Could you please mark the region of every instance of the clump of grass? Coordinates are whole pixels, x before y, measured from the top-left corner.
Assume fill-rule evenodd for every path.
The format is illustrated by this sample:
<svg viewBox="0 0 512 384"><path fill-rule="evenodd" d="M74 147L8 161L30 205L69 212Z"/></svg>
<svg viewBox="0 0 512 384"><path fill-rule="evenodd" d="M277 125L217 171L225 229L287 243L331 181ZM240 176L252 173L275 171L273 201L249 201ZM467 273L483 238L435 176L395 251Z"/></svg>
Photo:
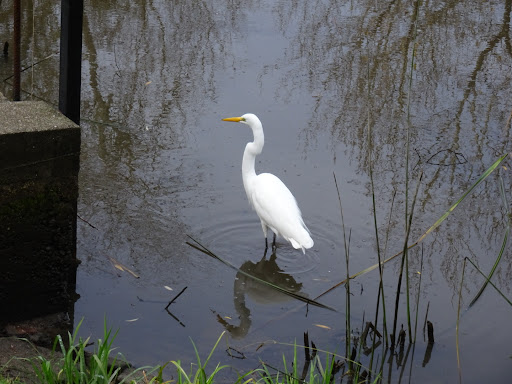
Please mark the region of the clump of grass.
<svg viewBox="0 0 512 384"><path fill-rule="evenodd" d="M288 368L288 364L285 356L283 353L283 370L278 369L266 363L262 362L263 369L260 370L261 379L257 382L268 384L311 384L330 383L334 378L335 359L334 355L327 354L325 365L322 364L320 358L315 352L311 361L306 361L303 372L299 372L299 362L297 356L297 345L295 345L293 359L291 363L291 369Z"/></svg>
<svg viewBox="0 0 512 384"><path fill-rule="evenodd" d="M225 365L221 365L218 363L210 374L207 375L206 368L213 354L226 331L224 331L219 337L203 364L202 362L195 344L191 341L194 348L197 362L197 364L192 364L188 373L187 373L180 360L174 361L175 360L169 362L177 368L177 379L173 381L177 384L210 384L215 382L215 379L220 371L229 366ZM254 382L253 378L250 378L244 382L245 377L252 375L254 371L251 371L241 376L234 382L234 384L250 382Z"/></svg>
<svg viewBox="0 0 512 384"><path fill-rule="evenodd" d="M279 369L265 362L261 362L262 368L253 372L259 371L260 378L256 383L273 384L329 384L334 382L338 382L339 378L335 380L341 373L341 382L344 376L349 377L349 382L356 383L364 382L371 383L377 383L381 378L379 373L372 382L368 374L369 370L358 362L331 352L319 350L313 343L311 347L305 344L304 347L306 355L302 371L299 368L301 364L297 356L297 344L294 344L294 352L291 362L287 361L283 353L283 368ZM360 374L363 370L367 374ZM350 370L345 372L346 367ZM325 354L325 358L320 357ZM308 353L311 349L312 354Z"/></svg>
<svg viewBox="0 0 512 384"><path fill-rule="evenodd" d="M49 360L41 356L37 357L36 361L33 365L37 378L41 383L54 384L66 383L75 384L109 384L117 381L122 368L119 364L118 359L119 354L110 357L113 350L112 345L117 333L112 334L112 329L107 328L106 320L104 326L104 333L103 338L97 341L97 347L92 354L86 353L86 349L90 344L90 338L85 339L78 337L78 333L83 320L82 318L72 334L68 332L68 339L66 344L61 335L57 336L53 347L54 353L59 347L62 354L61 358L53 359ZM125 362L124 367L129 366ZM124 382L127 378L119 382Z"/></svg>

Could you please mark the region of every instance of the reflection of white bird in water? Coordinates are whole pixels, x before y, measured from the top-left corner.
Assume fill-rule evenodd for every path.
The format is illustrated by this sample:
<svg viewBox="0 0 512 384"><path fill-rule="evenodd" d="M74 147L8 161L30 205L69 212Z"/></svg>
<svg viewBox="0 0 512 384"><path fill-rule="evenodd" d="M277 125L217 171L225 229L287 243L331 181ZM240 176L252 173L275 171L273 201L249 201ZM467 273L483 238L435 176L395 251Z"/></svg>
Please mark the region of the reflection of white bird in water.
<svg viewBox="0 0 512 384"><path fill-rule="evenodd" d="M255 280L247 276L249 275L264 280L289 292L304 295L301 291L303 284L296 281L294 277L280 269L276 261L277 257L274 249L274 251L268 260L264 258L256 263L249 260L243 263L240 267L235 279L233 289L234 307L238 315L239 322L233 318L234 324L229 324L228 319L217 314L217 321L224 326L226 330L230 332L231 336L238 339L245 337L248 333L252 324L251 313L246 303L246 296L251 298L255 302L261 304L271 304L282 303L291 299L291 297Z"/></svg>
<svg viewBox="0 0 512 384"><path fill-rule="evenodd" d="M269 227L274 233L274 247L276 234L289 241L295 249L301 248L303 252L312 247L314 243L302 218L300 210L294 197L290 191L278 177L268 173L256 174L255 169L255 159L262 151L264 144L264 135L262 125L257 116L253 114L246 114L242 116L223 119L224 121L239 122L249 125L253 132L254 141L247 143L243 156L242 169L243 183L250 204L259 216L264 234L267 247L267 231Z"/></svg>

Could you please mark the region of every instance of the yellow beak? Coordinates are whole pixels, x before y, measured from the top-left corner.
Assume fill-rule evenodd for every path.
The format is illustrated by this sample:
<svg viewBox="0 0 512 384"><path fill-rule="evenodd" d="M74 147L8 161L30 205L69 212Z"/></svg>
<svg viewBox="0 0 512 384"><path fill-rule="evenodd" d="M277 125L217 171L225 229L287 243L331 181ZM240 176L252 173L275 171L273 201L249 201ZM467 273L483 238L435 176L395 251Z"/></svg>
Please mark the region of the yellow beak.
<svg viewBox="0 0 512 384"><path fill-rule="evenodd" d="M231 118L226 118L222 119L223 121L238 122L239 122L243 120L242 117L229 117Z"/></svg>

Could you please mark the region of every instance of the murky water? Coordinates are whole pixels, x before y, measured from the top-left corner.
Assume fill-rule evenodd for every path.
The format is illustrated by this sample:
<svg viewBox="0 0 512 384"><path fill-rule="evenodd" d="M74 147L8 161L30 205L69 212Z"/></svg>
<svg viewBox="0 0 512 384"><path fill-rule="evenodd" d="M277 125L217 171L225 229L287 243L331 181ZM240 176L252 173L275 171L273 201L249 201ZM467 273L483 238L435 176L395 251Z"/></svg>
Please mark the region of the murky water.
<svg viewBox="0 0 512 384"><path fill-rule="evenodd" d="M238 2L158 0L123 4L99 1L86 1L83 42L82 143L78 236L79 277L75 319L86 317L82 331L99 338L104 317L120 331L116 343L126 357L140 365L194 357L190 337L205 355L224 329L230 334L229 345L245 353L248 359L227 362L242 368L255 368L260 357L279 364L281 349L273 345L256 349L263 341L300 342L305 330L319 348L345 351L345 291L342 287L320 299L340 313L314 308L295 310L300 303L262 288L229 268L188 246L189 235L232 264L312 298L346 277L344 242L338 198L333 173L339 184L346 230L350 235L350 274L377 263L369 165L371 151L380 247L387 258L404 248L405 192L408 184L410 209L419 173L423 174L410 235L411 244L435 222L500 155L510 151L510 93L512 59L509 28L512 2L449 1L432 4L403 1ZM487 273L498 255L506 230L507 209L499 190L500 176L510 201L510 166L508 162L474 191L432 235L410 252L411 297L415 307L422 253L423 257L416 346L401 366L396 361L384 369L387 382L454 382L457 378L455 328L464 257L469 257ZM262 261L264 243L257 215L249 209L241 179L241 155L252 134L246 126L221 122L221 118L248 112L256 113L264 124L266 143L256 168L277 174L295 194L316 245L304 255L281 240L275 256ZM501 382L512 373L509 331L511 309L491 286L474 307L465 311L459 326L463 382ZM47 58L24 75L24 88L54 104L58 96L58 6L28 1L24 16L24 65ZM351 311L353 333L361 333L363 320L374 320L378 285L377 270L352 280ZM391 325L400 262L385 264L386 311ZM492 280L507 297L511 296L510 252L507 248ZM465 310L483 282L480 274L468 266L461 285ZM426 345L422 330L427 311L437 339L429 361L424 362ZM11 1L1 2L0 39L9 40ZM398 323L407 328L404 284ZM182 288L189 287L170 307L171 315L163 309ZM2 78L9 76L9 57L0 64ZM117 262L131 269L140 279L114 268ZM409 180L405 172L408 135L409 139ZM215 358L227 359L222 347Z"/></svg>

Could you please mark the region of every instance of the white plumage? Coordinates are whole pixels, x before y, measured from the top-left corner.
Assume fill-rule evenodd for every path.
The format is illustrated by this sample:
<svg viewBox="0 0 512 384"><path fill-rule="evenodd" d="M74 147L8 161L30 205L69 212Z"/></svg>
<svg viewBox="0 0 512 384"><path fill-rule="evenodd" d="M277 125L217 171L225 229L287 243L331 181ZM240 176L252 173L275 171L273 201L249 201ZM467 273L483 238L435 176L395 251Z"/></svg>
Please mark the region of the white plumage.
<svg viewBox="0 0 512 384"><path fill-rule="evenodd" d="M309 232L302 218L301 212L293 195L283 182L277 177L269 173L255 174L255 159L262 151L264 144L264 135L261 122L255 114L246 114L242 116L223 119L225 121L239 122L249 125L253 132L254 141L247 143L243 156L242 169L243 183L250 204L259 216L266 241L268 228L291 243L295 249L301 249L305 254L305 249L311 248L314 244Z"/></svg>

